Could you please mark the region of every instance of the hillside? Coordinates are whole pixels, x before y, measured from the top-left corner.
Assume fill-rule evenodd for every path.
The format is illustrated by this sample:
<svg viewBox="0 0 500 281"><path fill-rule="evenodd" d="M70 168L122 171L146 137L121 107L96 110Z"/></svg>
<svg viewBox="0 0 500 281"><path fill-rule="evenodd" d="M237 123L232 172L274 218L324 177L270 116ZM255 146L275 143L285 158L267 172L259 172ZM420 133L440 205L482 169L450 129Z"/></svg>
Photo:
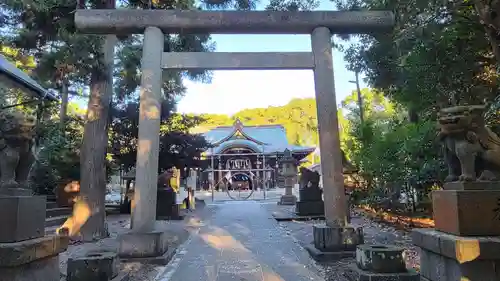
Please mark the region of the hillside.
<svg viewBox="0 0 500 281"><path fill-rule="evenodd" d="M260 125L279 124L284 126L286 130L288 139L291 144L307 146L314 146L318 143L317 134L317 129L316 106L314 98L308 98L306 99L294 99L284 106L262 108L246 109L241 111L231 116L215 114L204 114L200 115L206 120L202 124L193 130L193 133L201 133L218 126L232 125L235 119L239 118L244 125Z"/></svg>

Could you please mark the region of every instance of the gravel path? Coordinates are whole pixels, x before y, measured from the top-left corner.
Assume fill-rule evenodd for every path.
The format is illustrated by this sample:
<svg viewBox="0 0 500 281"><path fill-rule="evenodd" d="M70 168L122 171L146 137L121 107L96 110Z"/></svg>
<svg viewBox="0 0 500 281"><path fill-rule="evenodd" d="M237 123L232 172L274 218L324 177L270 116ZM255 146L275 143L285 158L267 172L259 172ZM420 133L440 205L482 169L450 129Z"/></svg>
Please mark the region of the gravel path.
<svg viewBox="0 0 500 281"><path fill-rule="evenodd" d="M257 281L324 281L320 271L315 263L298 243L284 231L265 209L264 205L254 201L246 201L242 202L227 202L219 205L216 213L209 219L204 222L198 233L194 233L189 241L182 248L182 256L176 257L178 264L165 272L160 281L181 281L185 280L194 281L230 281L234 280Z"/></svg>
<svg viewBox="0 0 500 281"><path fill-rule="evenodd" d="M198 210L184 221L170 221L161 223L167 224L172 238L170 242L172 247L179 247L180 253L176 254L172 264L166 267L136 263L121 263L121 270L131 275L131 281L184 280L208 280L205 275L212 274L220 278L215 280L234 280L235 275L245 275L243 280L304 280L347 281L344 275L347 266L355 261L351 258L327 264L316 264L309 257L306 251L298 246L313 243L312 225L325 223L322 221L303 221L277 222L269 217L276 211L292 211L293 206L280 206L273 202L240 202L230 201L224 204L208 205L202 210ZM375 244L392 244L405 248L407 267L419 269L419 256L416 248L412 245L409 233L386 225L374 222L359 214L354 214L352 224L363 227L366 243ZM116 251L118 246L116 236L127 231L130 222L129 215L110 215L107 220L110 237L94 243L77 243L69 246L68 251L60 255L61 280L65 279L67 259L72 256L78 256L91 252ZM232 244L228 249L217 249L227 243ZM193 235L187 242L181 245L188 237L189 232ZM267 279L257 278L256 274ZM214 268L211 274L208 268ZM299 279L308 275L308 279ZM279 279L271 279L278 275ZM198 270L204 267L204 271Z"/></svg>

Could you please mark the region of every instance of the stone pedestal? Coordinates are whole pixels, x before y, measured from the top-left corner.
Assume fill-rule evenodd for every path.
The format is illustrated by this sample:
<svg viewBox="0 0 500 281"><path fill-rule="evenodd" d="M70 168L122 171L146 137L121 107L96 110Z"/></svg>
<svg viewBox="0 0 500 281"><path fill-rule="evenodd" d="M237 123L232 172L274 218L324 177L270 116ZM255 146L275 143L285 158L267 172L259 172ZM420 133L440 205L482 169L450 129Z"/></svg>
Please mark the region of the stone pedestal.
<svg viewBox="0 0 500 281"><path fill-rule="evenodd" d="M297 203L297 199L295 195L291 194L291 195L284 194L286 195L282 195L279 202L280 205L295 205Z"/></svg>
<svg viewBox="0 0 500 281"><path fill-rule="evenodd" d="M302 216L323 216L324 214L324 202L322 201L299 201L295 203L296 207L295 210L297 215Z"/></svg>
<svg viewBox="0 0 500 281"><path fill-rule="evenodd" d="M322 261L334 260L345 257L351 257L355 256L356 246L364 243L364 238L362 228L350 226L342 227L332 227L325 225L314 225L313 227L314 245L310 245L306 247L308 251L315 260Z"/></svg>
<svg viewBox="0 0 500 281"><path fill-rule="evenodd" d="M500 236L500 184L497 190L487 190L467 189L468 185L460 185L466 189L458 190L439 190L432 193L433 210L436 230L460 236ZM476 183L470 187L477 187ZM452 185L457 187L457 184Z"/></svg>
<svg viewBox="0 0 500 281"><path fill-rule="evenodd" d="M169 249L168 244L168 233L160 230L156 230L148 232L130 232L119 236L119 243L118 254L121 260L130 261L139 261L147 263L162 264L167 264L170 259L173 255L175 249Z"/></svg>
<svg viewBox="0 0 500 281"><path fill-rule="evenodd" d="M70 239L66 236L44 236L45 211L46 199L42 196L10 196L0 195L0 205L4 208L4 212L0 219L0 224L4 226L0 230L0 281L59 281L60 278L58 254L66 250Z"/></svg>
<svg viewBox="0 0 500 281"><path fill-rule="evenodd" d="M324 203L322 199L322 193L321 189L314 187L308 187L299 189L299 200L296 204L296 214L300 216L319 216L324 215Z"/></svg>
<svg viewBox="0 0 500 281"><path fill-rule="evenodd" d="M420 273L423 281L496 281L500 280L500 237L464 237L446 233L432 229L417 229L412 232L413 243L421 249L421 268Z"/></svg>
<svg viewBox="0 0 500 281"><path fill-rule="evenodd" d="M179 207L177 203L177 194L174 190L170 189L158 189L157 193L156 214L156 220L173 220L182 219L179 213Z"/></svg>
<svg viewBox="0 0 500 281"><path fill-rule="evenodd" d="M67 281L87 281L91 280L108 281L121 281L128 280L128 275L124 274L119 274L119 262L116 253L104 252L102 253L91 253L78 257L72 257L68 259L67 272Z"/></svg>
<svg viewBox="0 0 500 281"><path fill-rule="evenodd" d="M407 271L403 255L403 248L386 245L361 245L357 247L356 254L356 265L349 266L346 276L350 281L363 281L367 280L374 281L420 281L420 275L414 271Z"/></svg>
<svg viewBox="0 0 500 281"><path fill-rule="evenodd" d="M4 196L0 195L0 205L2 209L2 214L0 217L0 243L9 243L22 241L30 239L39 238L45 236L46 203L46 198L43 196Z"/></svg>
<svg viewBox="0 0 500 281"><path fill-rule="evenodd" d="M444 190L433 191L433 207L435 223L435 229L419 229L413 230L413 243L421 249L421 273L423 281L487 281L500 280L500 224L500 182L454 182L445 184Z"/></svg>

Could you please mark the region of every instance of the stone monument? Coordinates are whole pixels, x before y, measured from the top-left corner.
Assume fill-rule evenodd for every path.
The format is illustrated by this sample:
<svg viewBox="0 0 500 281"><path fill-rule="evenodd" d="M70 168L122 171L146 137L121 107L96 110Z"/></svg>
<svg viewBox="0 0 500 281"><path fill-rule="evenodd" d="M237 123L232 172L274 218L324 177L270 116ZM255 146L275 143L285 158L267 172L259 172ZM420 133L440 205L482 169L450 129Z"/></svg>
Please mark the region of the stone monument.
<svg viewBox="0 0 500 281"><path fill-rule="evenodd" d="M498 176L500 172L500 138L485 125L484 116L485 106L478 105L460 106L442 109L438 115L439 137L444 145L445 159L449 168L449 174L446 178L443 190L433 191L432 200L435 224L435 229L417 229L413 231L413 243L421 248L421 273L423 281L487 281L500 280L500 212L500 184Z"/></svg>
<svg viewBox="0 0 500 281"><path fill-rule="evenodd" d="M322 191L319 186L320 176L318 172L314 172L306 168L302 167L300 169L299 194L299 200L296 204L296 214L300 216L320 216L324 215L324 203L322 197Z"/></svg>
<svg viewBox="0 0 500 281"><path fill-rule="evenodd" d="M292 152L290 150L286 149L284 152L283 158L281 160L282 169L282 173L284 180L285 194L281 196L279 203L281 205L295 205L297 201L296 197L293 193L294 181L297 175L297 160L292 156Z"/></svg>
<svg viewBox="0 0 500 281"><path fill-rule="evenodd" d="M0 262L0 281L59 281L60 277L58 253L65 251L68 245L69 239L66 235L45 236L46 198L42 196L34 196L27 186L28 176L35 158L33 152L35 129L35 118L15 111L2 111L0 117L0 205L4 209L0 218Z"/></svg>

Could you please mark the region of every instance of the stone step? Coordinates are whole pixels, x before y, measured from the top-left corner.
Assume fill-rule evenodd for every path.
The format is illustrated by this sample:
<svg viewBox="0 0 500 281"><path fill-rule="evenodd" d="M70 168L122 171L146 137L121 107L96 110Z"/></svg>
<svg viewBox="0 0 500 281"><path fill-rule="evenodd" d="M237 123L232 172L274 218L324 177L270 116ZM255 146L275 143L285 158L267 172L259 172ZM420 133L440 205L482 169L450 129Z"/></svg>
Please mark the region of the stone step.
<svg viewBox="0 0 500 281"><path fill-rule="evenodd" d="M46 237L48 235L52 235L56 233L57 228L61 227L59 226L52 226L50 227L46 227L45 229L45 233Z"/></svg>
<svg viewBox="0 0 500 281"><path fill-rule="evenodd" d="M51 208L46 210L46 217L49 218L60 216L68 216L71 214L72 210L71 208Z"/></svg>
<svg viewBox="0 0 500 281"><path fill-rule="evenodd" d="M46 206L47 211L49 209L59 208L58 207L58 206L56 202L52 201L47 201Z"/></svg>
<svg viewBox="0 0 500 281"><path fill-rule="evenodd" d="M66 220L69 217L67 216L58 216L54 217L46 218L45 225L46 228L49 227L57 226L58 227L62 225Z"/></svg>

